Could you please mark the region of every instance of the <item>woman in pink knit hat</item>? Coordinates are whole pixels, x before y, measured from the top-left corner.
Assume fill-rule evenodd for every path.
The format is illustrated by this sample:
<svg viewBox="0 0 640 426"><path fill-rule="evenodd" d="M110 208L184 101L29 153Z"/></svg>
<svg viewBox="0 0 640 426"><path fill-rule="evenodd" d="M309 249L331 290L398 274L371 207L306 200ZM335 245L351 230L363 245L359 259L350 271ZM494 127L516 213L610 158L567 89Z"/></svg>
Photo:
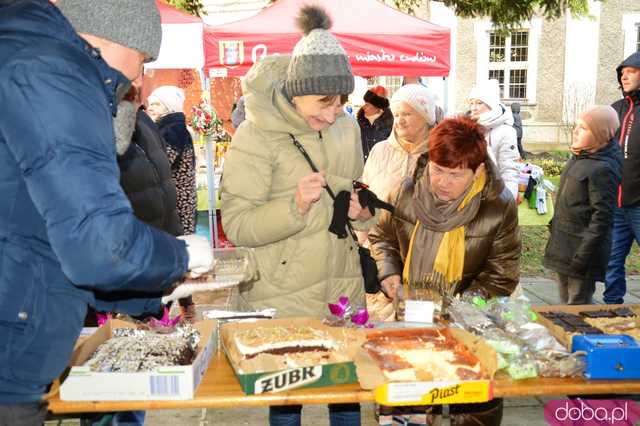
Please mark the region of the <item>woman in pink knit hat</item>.
<svg viewBox="0 0 640 426"><path fill-rule="evenodd" d="M570 149L573 154L563 170L556 202L556 208L550 226L551 234L546 247L543 265L558 273L560 299L563 304L591 304L596 281L604 281L606 269L611 250L611 237L617 188L621 180L622 155L614 135L619 125L618 117L614 109L609 106L595 106L583 113L576 124Z"/></svg>

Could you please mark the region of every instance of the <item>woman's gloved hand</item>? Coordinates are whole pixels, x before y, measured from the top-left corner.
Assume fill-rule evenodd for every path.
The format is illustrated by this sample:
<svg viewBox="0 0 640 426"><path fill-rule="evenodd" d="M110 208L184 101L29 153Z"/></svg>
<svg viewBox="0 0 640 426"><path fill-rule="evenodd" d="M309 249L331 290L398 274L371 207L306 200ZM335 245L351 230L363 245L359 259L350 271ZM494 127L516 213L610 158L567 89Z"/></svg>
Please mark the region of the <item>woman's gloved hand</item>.
<svg viewBox="0 0 640 426"><path fill-rule="evenodd" d="M189 259L188 266L191 278L195 278L211 270L213 266L213 251L207 238L193 234L186 235L177 237L177 238L186 242Z"/></svg>

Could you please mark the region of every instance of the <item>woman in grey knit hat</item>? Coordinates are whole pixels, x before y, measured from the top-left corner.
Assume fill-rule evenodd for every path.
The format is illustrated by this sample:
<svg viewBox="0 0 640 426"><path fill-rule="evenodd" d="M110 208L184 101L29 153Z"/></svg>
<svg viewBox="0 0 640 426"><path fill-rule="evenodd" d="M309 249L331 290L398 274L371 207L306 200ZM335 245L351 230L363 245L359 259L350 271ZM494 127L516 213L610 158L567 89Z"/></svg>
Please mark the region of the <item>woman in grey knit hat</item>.
<svg viewBox="0 0 640 426"><path fill-rule="evenodd" d="M300 11L298 23L305 35L297 43L291 56L280 55L268 57L255 64L242 81L247 120L237 130L225 159L225 168L222 186L222 222L226 235L236 245L254 247L260 274L259 279L242 288L242 296L257 308L275 307L280 317L304 316L321 318L329 314L327 304L335 302L341 296L348 296L353 306L364 306L364 288L357 247L349 237L341 239L328 231L333 212L333 201L324 187L330 187L336 195L341 191L351 192L348 214L355 229L366 229L373 221L369 212L362 209L353 190L353 181L360 178L363 168L360 131L355 121L343 115L342 106L354 87L354 80L347 54L329 31L331 23L325 11L319 7L305 6ZM360 424L359 405L330 406L331 425ZM301 406L271 407L270 420L271 425L300 424ZM302 147L319 171L314 172L302 153Z"/></svg>

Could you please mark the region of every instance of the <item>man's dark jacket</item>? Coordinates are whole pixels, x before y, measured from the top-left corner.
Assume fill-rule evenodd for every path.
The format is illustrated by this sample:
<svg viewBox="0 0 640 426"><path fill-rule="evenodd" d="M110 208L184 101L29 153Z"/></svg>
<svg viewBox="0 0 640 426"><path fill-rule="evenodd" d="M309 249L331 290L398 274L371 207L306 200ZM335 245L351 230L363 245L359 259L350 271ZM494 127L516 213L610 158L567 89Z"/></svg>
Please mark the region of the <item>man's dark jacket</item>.
<svg viewBox="0 0 640 426"><path fill-rule="evenodd" d="M640 89L627 93L623 92L623 98L611 105L617 111L621 124L616 136L620 144L623 156L622 175L622 182L617 195L617 202L619 206L630 207L640 207ZM617 67L618 82L621 84L622 69L628 66L640 68L640 52L636 52L630 56Z"/></svg>

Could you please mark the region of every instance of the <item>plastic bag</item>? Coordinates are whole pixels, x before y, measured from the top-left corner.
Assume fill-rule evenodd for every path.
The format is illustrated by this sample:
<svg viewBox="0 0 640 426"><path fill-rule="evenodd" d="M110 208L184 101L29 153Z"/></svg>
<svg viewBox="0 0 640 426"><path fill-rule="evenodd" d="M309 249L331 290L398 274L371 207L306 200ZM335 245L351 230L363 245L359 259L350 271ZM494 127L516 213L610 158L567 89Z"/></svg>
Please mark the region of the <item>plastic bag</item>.
<svg viewBox="0 0 640 426"><path fill-rule="evenodd" d="M478 301L478 296L469 295L452 303L449 310L451 317L456 325L484 338L498 353L499 367L504 367L513 379L520 379L534 377L580 377L584 370L584 359L579 355L569 353L550 333L544 326L535 322L537 315L531 309L529 301L524 297L512 300L508 298L495 298L485 302Z"/></svg>

